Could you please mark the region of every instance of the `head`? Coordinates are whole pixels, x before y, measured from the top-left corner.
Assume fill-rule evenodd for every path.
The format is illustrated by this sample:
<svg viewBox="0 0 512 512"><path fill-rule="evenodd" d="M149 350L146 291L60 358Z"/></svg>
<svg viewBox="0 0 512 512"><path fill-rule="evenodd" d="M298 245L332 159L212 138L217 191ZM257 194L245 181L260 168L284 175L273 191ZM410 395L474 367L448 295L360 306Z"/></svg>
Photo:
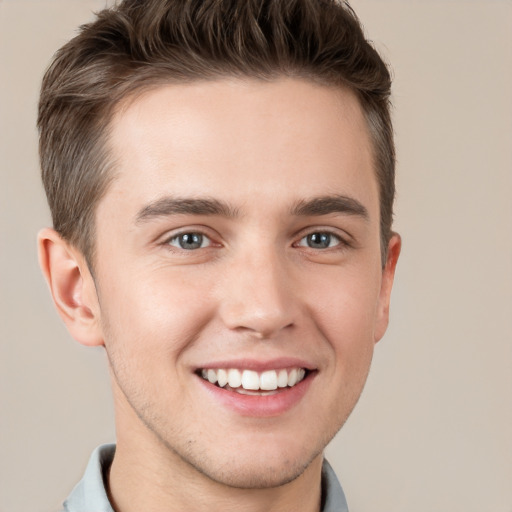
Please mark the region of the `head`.
<svg viewBox="0 0 512 512"><path fill-rule="evenodd" d="M146 1L126 0L117 7L100 12L94 22L82 27L80 34L59 50L43 81L39 108L40 154L43 181L51 210L54 227L62 237L80 249L91 266L94 260L96 207L115 174L115 157L108 152L107 143L112 116L122 100L162 84L185 83L229 77L243 77L269 81L282 77L294 77L329 86L350 89L356 96L363 110L372 143L375 173L379 184L381 247L383 265L391 232L394 194L395 154L389 102L391 80L386 66L374 48L366 39L356 16L347 3L334 0L256 1L236 2L207 0L202 2L150 0Z"/></svg>
<svg viewBox="0 0 512 512"><path fill-rule="evenodd" d="M59 52L44 81L39 119L43 176L57 231L41 236L41 261L59 310L73 336L86 345L105 345L111 367L120 446L163 452L182 475L202 475L215 482L238 488L274 487L296 479L320 457L324 447L349 416L364 386L375 344L387 328L389 300L401 240L391 231L394 155L389 109L389 73L373 48L366 41L355 16L347 5L328 1L131 1L105 12Z"/></svg>

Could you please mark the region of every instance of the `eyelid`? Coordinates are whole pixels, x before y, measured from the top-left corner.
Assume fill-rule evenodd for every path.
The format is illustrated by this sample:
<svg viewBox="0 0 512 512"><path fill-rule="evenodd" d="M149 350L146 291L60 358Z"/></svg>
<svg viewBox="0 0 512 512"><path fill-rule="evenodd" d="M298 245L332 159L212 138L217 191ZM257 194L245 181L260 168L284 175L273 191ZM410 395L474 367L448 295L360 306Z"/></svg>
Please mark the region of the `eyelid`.
<svg viewBox="0 0 512 512"><path fill-rule="evenodd" d="M187 231L182 233L175 235L168 239L167 244L172 247L182 250L194 250L201 249L212 246L212 240L206 235L202 233L195 231ZM180 237L184 235L189 235L187 234L198 235L201 237L201 246L194 249L186 249L179 246L179 241ZM178 245L174 245L174 241L176 241ZM202 245L206 241L208 245Z"/></svg>
<svg viewBox="0 0 512 512"><path fill-rule="evenodd" d="M186 226L167 231L164 235L162 235L157 243L161 245L177 249L178 250L184 250L184 249L171 245L170 242L182 235L187 234L199 234L210 241L209 245L201 248L207 248L215 245L220 246L221 244L215 240L220 237L214 235L216 234L212 230L200 225L192 225L190 226Z"/></svg>
<svg viewBox="0 0 512 512"><path fill-rule="evenodd" d="M339 243L335 246L324 249L324 251L330 249L335 249L341 247L352 247L354 244L354 240L352 236L345 231L338 228L329 227L321 226L313 226L306 229L301 230L297 235L297 241L292 245L299 246L298 244L308 236L314 234L327 234L334 237L339 240ZM308 247L304 245L299 245L302 247Z"/></svg>
<svg viewBox="0 0 512 512"><path fill-rule="evenodd" d="M346 245L346 242L338 235L334 233L327 231L313 231L301 237L297 243L297 246L303 247L307 247L311 249L316 249L308 246L306 241L305 245L301 243L303 240L307 240L308 237L314 234L325 234L331 237L336 239L338 243L334 245L323 248L323 250L332 249L341 245Z"/></svg>

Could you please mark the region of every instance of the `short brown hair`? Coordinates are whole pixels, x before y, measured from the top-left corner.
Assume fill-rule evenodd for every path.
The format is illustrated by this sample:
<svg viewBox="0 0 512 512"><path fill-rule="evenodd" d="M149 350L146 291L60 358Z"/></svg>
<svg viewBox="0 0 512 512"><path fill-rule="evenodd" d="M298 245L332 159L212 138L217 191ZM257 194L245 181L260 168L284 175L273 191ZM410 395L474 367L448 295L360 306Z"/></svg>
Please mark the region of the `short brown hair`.
<svg viewBox="0 0 512 512"><path fill-rule="evenodd" d="M365 115L373 145L376 175L379 183L381 244L384 263L391 233L394 184L395 153L390 112L390 73L375 49L366 39L358 19L348 3L335 0L125 0L116 6L99 12L94 22L81 27L79 34L58 51L43 80L39 108L40 156L43 180L55 228L63 238L80 249L91 266L93 260L95 208L113 176L106 144L112 112L120 100L137 91L160 84L220 78L227 76L272 79L282 76L303 78L327 85L348 87L357 94Z"/></svg>

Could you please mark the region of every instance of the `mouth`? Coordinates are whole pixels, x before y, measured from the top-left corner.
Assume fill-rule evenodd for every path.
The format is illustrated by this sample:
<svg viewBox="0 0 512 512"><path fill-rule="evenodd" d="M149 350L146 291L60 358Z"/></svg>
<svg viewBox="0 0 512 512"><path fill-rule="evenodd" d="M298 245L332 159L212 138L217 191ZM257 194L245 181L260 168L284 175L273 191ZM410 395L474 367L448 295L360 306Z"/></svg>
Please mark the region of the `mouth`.
<svg viewBox="0 0 512 512"><path fill-rule="evenodd" d="M293 367L291 368L272 369L259 372L250 369L228 368L205 368L197 370L197 375L214 386L243 395L264 396L269 396L281 393L283 391L293 388L309 376L311 371L305 368L299 367Z"/></svg>

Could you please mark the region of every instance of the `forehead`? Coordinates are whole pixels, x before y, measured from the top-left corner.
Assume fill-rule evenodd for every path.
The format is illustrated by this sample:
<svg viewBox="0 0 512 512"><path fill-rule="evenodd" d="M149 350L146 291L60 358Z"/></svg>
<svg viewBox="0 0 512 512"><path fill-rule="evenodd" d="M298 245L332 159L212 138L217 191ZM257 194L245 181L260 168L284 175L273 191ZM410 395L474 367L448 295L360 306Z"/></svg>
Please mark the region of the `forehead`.
<svg viewBox="0 0 512 512"><path fill-rule="evenodd" d="M116 162L117 175L107 196L122 193L124 199L131 199L132 204L153 200L165 192L181 196L200 196L206 194L241 203L271 196L283 202L309 195L352 192L362 201L373 202L377 194L369 135L361 107L355 95L347 89L327 87L296 79L284 79L269 81L224 79L215 81L162 86L127 99L121 104L112 120L110 150Z"/></svg>

